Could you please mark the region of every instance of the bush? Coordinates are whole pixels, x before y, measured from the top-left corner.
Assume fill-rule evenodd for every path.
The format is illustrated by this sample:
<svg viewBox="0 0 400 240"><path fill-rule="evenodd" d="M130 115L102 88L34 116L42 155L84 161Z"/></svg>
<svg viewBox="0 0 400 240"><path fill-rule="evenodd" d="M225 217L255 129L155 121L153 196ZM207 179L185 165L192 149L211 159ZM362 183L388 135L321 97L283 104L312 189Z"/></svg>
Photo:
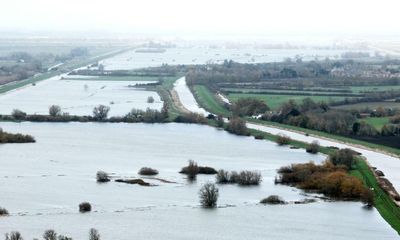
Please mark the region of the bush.
<svg viewBox="0 0 400 240"><path fill-rule="evenodd" d="M199 173L199 168L196 162L192 160L189 160L189 162L188 166L182 168L180 172L178 173L187 174L189 179L195 179L197 174Z"/></svg>
<svg viewBox="0 0 400 240"><path fill-rule="evenodd" d="M372 190L370 189L366 189L361 193L360 197L362 202L368 206L373 206L374 204L374 194Z"/></svg>
<svg viewBox="0 0 400 240"><path fill-rule="evenodd" d="M236 101L236 102L232 104L231 109L234 115L239 116L251 116L264 113L269 110L269 108L265 103L264 101L254 98L241 98Z"/></svg>
<svg viewBox="0 0 400 240"><path fill-rule="evenodd" d="M262 180L261 175L259 172L255 171L241 171L239 174L237 181L238 184L241 185L259 185L259 184Z"/></svg>
<svg viewBox="0 0 400 240"><path fill-rule="evenodd" d="M226 130L231 133L233 134L240 135L248 136L249 134L249 132L246 126L246 122L243 120L239 118L232 118L227 125Z"/></svg>
<svg viewBox="0 0 400 240"><path fill-rule="evenodd" d="M194 123L203 124L207 124L208 121L206 117L204 117L204 115L196 113L187 113L189 114L180 115L175 118L174 122L183 123Z"/></svg>
<svg viewBox="0 0 400 240"><path fill-rule="evenodd" d="M101 238L100 239L100 235L98 231L99 230L97 230L93 228L91 230L90 228L89 235L89 240L100 240Z"/></svg>
<svg viewBox="0 0 400 240"><path fill-rule="evenodd" d="M355 159L354 155L357 154L352 150L347 148L345 149L341 149L331 154L330 154L329 158L331 162L335 165L343 165L347 167L348 169L352 169Z"/></svg>
<svg viewBox="0 0 400 240"><path fill-rule="evenodd" d="M255 171L242 171L238 173L234 171L230 172L223 170L219 170L216 176L216 182L220 184L237 183L240 185L259 185L259 184L262 180L261 174L259 172Z"/></svg>
<svg viewBox="0 0 400 240"><path fill-rule="evenodd" d="M8 234L9 233L5 234L5 240L23 240L23 238L21 234L20 233L16 231L17 232L10 232L12 233Z"/></svg>
<svg viewBox="0 0 400 240"><path fill-rule="evenodd" d="M5 216L9 215L9 213L7 209L0 207L0 216Z"/></svg>
<svg viewBox="0 0 400 240"><path fill-rule="evenodd" d="M60 115L62 114L61 107L57 105L53 105L49 107L49 115L54 117L58 116L62 116Z"/></svg>
<svg viewBox="0 0 400 240"><path fill-rule="evenodd" d="M219 194L219 191L215 184L209 183L207 183L203 185L199 192L200 200L201 205L206 208L212 208L216 207Z"/></svg>
<svg viewBox="0 0 400 240"><path fill-rule="evenodd" d="M216 120L217 126L217 127L222 128L224 125L224 121L223 116L219 115L218 115Z"/></svg>
<svg viewBox="0 0 400 240"><path fill-rule="evenodd" d="M96 176L97 182L101 182L101 183L105 182L109 182L110 181L110 177L109 176L106 172L102 171L98 171L96 174Z"/></svg>
<svg viewBox="0 0 400 240"><path fill-rule="evenodd" d="M11 114L14 119L19 120L24 120L27 115L26 113L18 109L14 109Z"/></svg>
<svg viewBox="0 0 400 240"><path fill-rule="evenodd" d="M97 105L93 110L93 117L98 120L102 120L106 119L110 110L110 107L103 105Z"/></svg>
<svg viewBox="0 0 400 240"><path fill-rule="evenodd" d="M43 235L43 239L46 240L57 240L57 233L53 230L46 230L44 234Z"/></svg>
<svg viewBox="0 0 400 240"><path fill-rule="evenodd" d="M270 196L261 200L260 203L265 204L285 204L286 202L278 196L276 195L270 195Z"/></svg>
<svg viewBox="0 0 400 240"><path fill-rule="evenodd" d="M254 136L255 139L260 140L264 139L264 135L260 134L258 134Z"/></svg>
<svg viewBox="0 0 400 240"><path fill-rule="evenodd" d="M152 96L149 96L147 99L147 103L154 103L155 100L154 99Z"/></svg>
<svg viewBox="0 0 400 240"><path fill-rule="evenodd" d="M281 145L286 145L290 143L291 139L290 137L283 134L279 134L276 141L278 145L283 146Z"/></svg>
<svg viewBox="0 0 400 240"><path fill-rule="evenodd" d="M58 240L73 240L73 239L67 236L61 235L59 235L58 238Z"/></svg>
<svg viewBox="0 0 400 240"><path fill-rule="evenodd" d="M320 146L318 141L314 141L306 147L306 152L313 154L315 154L319 152L319 150Z"/></svg>
<svg viewBox="0 0 400 240"><path fill-rule="evenodd" d="M79 211L82 213L86 212L90 212L92 208L90 203L88 202L81 202L83 203L79 204Z"/></svg>
<svg viewBox="0 0 400 240"><path fill-rule="evenodd" d="M205 166L203 167L204 166L199 166L199 170L198 173L201 174L209 174L207 175L217 174L217 172L214 168Z"/></svg>
<svg viewBox="0 0 400 240"><path fill-rule="evenodd" d="M278 172L281 174L278 183L294 185L295 186L302 189L324 194L327 196L348 200L349 199L353 200L354 199L362 200L366 202L370 202L372 197L369 195L368 190L358 178L357 178L346 173L347 168L343 165L335 166L331 161L327 161L320 165L317 165L312 162L303 164L293 164L289 167L281 168Z"/></svg>
<svg viewBox="0 0 400 240"><path fill-rule="evenodd" d="M158 170L147 167L144 167L140 169L138 173L138 174L143 175L157 175L159 173Z"/></svg>

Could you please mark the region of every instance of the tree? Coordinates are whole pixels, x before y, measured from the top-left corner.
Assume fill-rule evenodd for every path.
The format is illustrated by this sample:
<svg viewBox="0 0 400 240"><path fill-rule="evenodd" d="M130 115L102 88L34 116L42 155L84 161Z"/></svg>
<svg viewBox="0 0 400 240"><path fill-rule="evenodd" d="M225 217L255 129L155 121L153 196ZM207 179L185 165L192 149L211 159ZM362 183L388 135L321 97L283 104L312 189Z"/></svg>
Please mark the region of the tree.
<svg viewBox="0 0 400 240"><path fill-rule="evenodd" d="M59 116L62 114L61 107L57 105L53 105L49 107L49 115L54 117Z"/></svg>
<svg viewBox="0 0 400 240"><path fill-rule="evenodd" d="M100 240L101 238L100 239L100 235L98 231L99 230L97 230L93 228L91 230L90 228L89 235L89 240Z"/></svg>
<svg viewBox="0 0 400 240"><path fill-rule="evenodd" d="M94 118L99 119L97 120L102 120L106 119L110 110L110 107L103 105L99 105L93 109L93 114Z"/></svg>
<svg viewBox="0 0 400 240"><path fill-rule="evenodd" d="M207 183L203 185L199 192L200 200L201 205L206 208L212 208L216 207L218 198L219 196L219 191L215 184L211 183Z"/></svg>
<svg viewBox="0 0 400 240"><path fill-rule="evenodd" d="M154 103L155 100L154 99L152 96L149 96L147 99L147 103Z"/></svg>
<svg viewBox="0 0 400 240"><path fill-rule="evenodd" d="M15 109L12 111L12 115L14 119L19 120L23 120L27 115L26 113L18 109Z"/></svg>
<svg viewBox="0 0 400 240"><path fill-rule="evenodd" d="M227 131L234 134L241 135L248 135L248 130L246 126L246 122L243 120L239 118L234 118L230 120L226 128Z"/></svg>
<svg viewBox="0 0 400 240"><path fill-rule="evenodd" d="M43 239L46 240L57 240L57 233L53 230L46 230L44 234L43 235Z"/></svg>
<svg viewBox="0 0 400 240"><path fill-rule="evenodd" d="M345 149L341 149L336 151L330 155L330 161L335 165L343 165L347 167L347 168L351 170L355 160L354 156L355 152L352 150L347 148Z"/></svg>
<svg viewBox="0 0 400 240"><path fill-rule="evenodd" d="M17 232L10 232L12 233L8 234L9 233L5 234L5 240L23 240L23 238L21 234L20 233L16 231Z"/></svg>

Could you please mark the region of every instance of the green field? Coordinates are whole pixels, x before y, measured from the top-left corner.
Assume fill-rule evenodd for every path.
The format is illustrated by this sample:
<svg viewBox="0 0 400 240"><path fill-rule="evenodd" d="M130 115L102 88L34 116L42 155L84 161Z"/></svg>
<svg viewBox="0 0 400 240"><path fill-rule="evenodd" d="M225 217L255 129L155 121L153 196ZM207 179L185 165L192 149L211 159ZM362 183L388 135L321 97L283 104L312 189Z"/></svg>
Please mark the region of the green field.
<svg viewBox="0 0 400 240"><path fill-rule="evenodd" d="M381 130L384 125L389 123L389 118L387 117L368 117L370 118L361 119L361 121L364 121L373 126L378 130Z"/></svg>
<svg viewBox="0 0 400 240"><path fill-rule="evenodd" d="M385 86L358 86L350 87L353 93L371 92L375 92L391 90L400 90L400 85L387 85Z"/></svg>
<svg viewBox="0 0 400 240"><path fill-rule="evenodd" d="M221 105L223 104L219 102L216 98L214 94L206 87L202 85L197 85L193 86L194 95L198 103L204 108L208 111L213 113L218 114L225 116L229 116L230 112Z"/></svg>
<svg viewBox="0 0 400 240"><path fill-rule="evenodd" d="M365 102L361 103L351 104L336 106L334 108L351 110L352 109L363 109L368 108L372 110L378 108L378 107L391 108L396 108L400 109L400 102L387 101L383 102L383 101L381 102Z"/></svg>
<svg viewBox="0 0 400 240"><path fill-rule="evenodd" d="M299 104L303 99L307 98L311 98L313 100L317 102L324 101L327 103L334 101L338 101L343 100L347 97L340 97L334 96L336 97L328 96L307 96L285 95L280 95L258 94L247 94L237 93L233 93L228 95L228 99L233 102L236 101L241 98L256 98L261 100L265 102L271 109L275 109L279 108L282 104L292 99Z"/></svg>

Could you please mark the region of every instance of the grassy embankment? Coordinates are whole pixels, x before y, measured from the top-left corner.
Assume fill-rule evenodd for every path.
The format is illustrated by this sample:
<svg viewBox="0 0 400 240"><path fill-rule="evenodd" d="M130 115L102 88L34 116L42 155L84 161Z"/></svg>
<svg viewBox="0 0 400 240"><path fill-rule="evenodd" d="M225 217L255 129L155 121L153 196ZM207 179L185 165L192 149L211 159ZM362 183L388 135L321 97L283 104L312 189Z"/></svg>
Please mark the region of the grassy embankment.
<svg viewBox="0 0 400 240"><path fill-rule="evenodd" d="M15 89L31 84L44 80L57 75L71 71L74 69L94 63L95 63L103 59L112 57L126 51L130 50L125 47L125 49L114 51L110 53L106 53L101 55L86 57L88 58L73 60L60 66L59 70L55 71L46 72L30 78L12 83L0 86L0 94Z"/></svg>
<svg viewBox="0 0 400 240"><path fill-rule="evenodd" d="M222 101L219 101L213 93L206 87L202 85L197 85L193 86L192 92L198 103L205 103L200 105L208 111L214 113L218 115L229 116L231 115L230 111L223 107L222 105L223 105Z"/></svg>

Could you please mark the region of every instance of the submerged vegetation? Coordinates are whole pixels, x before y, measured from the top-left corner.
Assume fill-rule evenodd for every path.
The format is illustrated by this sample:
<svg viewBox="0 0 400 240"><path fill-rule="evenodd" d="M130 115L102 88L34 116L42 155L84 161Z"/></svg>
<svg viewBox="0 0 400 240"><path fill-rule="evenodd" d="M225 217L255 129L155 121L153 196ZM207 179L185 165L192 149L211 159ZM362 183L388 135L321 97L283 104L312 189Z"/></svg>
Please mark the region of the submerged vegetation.
<svg viewBox="0 0 400 240"><path fill-rule="evenodd" d="M219 191L215 184L209 183L207 183L203 185L199 191L200 201L201 205L206 208L213 208L217 206L217 202L219 195Z"/></svg>
<svg viewBox="0 0 400 240"><path fill-rule="evenodd" d="M158 170L152 168L146 167L144 167L140 169L138 173L138 174L143 175L149 175L149 176L153 175L157 175L159 173Z"/></svg>
<svg viewBox="0 0 400 240"><path fill-rule="evenodd" d="M0 128L0 144L9 143L34 143L35 141L34 137L30 135L16 134L8 133L4 131Z"/></svg>
<svg viewBox="0 0 400 240"><path fill-rule="evenodd" d="M219 170L216 176L216 182L220 184L233 184L237 183L237 184L246 186L253 185L259 185L262 180L262 177L260 172L256 171L242 171L238 172L234 171L229 172L221 169L222 170Z"/></svg>
<svg viewBox="0 0 400 240"><path fill-rule="evenodd" d="M90 212L92 209L92 207L90 203L88 202L83 202L79 204L79 212L83 213L87 212Z"/></svg>

